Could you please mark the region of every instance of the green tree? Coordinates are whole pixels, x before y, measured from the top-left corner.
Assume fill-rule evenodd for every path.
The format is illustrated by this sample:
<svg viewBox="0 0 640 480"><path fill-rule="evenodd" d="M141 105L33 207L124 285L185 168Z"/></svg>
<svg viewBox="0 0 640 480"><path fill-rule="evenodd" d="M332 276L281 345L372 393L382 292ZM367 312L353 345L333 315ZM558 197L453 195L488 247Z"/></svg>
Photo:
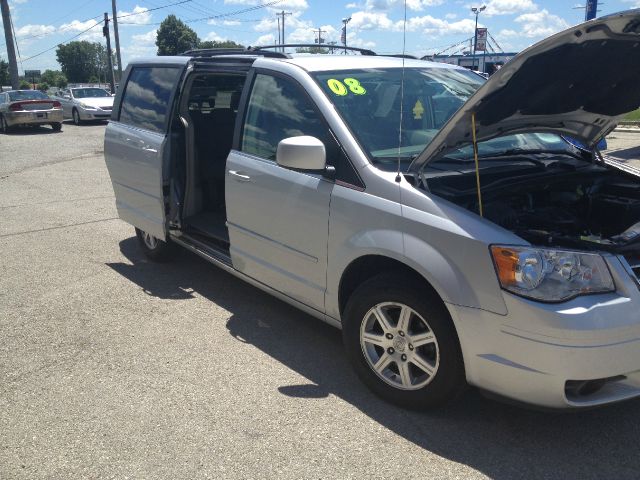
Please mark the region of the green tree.
<svg viewBox="0 0 640 480"><path fill-rule="evenodd" d="M22 79L19 84L19 89L24 90L28 90L32 89L32 84L26 80Z"/></svg>
<svg viewBox="0 0 640 480"><path fill-rule="evenodd" d="M209 41L202 41L198 43L198 48L203 49L227 48L241 48L241 49L245 48L244 46L235 42L230 40L220 41L213 41L207 40Z"/></svg>
<svg viewBox="0 0 640 480"><path fill-rule="evenodd" d="M59 45L56 51L56 57L66 78L70 82L79 83L88 82L91 77L99 78L107 75L108 70L106 48L101 44L96 42L80 41L74 41L64 45Z"/></svg>
<svg viewBox="0 0 640 480"><path fill-rule="evenodd" d="M160 25L157 32L156 44L158 48L157 55L161 56L172 55L178 55L188 50L195 48L199 45L200 41L195 31L188 26L174 15L169 15Z"/></svg>
<svg viewBox="0 0 640 480"><path fill-rule="evenodd" d="M318 47L304 47L300 48L296 48L296 52L299 53L322 54L326 54L330 53L329 49L328 48Z"/></svg>
<svg viewBox="0 0 640 480"><path fill-rule="evenodd" d="M50 87L48 83L44 82L37 84L37 89L45 93L49 90Z"/></svg>
<svg viewBox="0 0 640 480"><path fill-rule="evenodd" d="M0 59L0 86L10 84L9 68L9 64L5 61Z"/></svg>
<svg viewBox="0 0 640 480"><path fill-rule="evenodd" d="M60 88L64 88L68 84L67 80L65 76L61 71L57 70L45 70L41 76L41 81L47 83L52 86L55 86Z"/></svg>

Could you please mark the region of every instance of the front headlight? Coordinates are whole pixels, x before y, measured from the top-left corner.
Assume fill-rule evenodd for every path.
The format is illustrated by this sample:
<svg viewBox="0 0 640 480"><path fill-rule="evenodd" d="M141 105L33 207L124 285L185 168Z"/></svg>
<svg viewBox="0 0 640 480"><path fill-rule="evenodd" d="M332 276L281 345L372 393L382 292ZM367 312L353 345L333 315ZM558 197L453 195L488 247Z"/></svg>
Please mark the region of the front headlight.
<svg viewBox="0 0 640 480"><path fill-rule="evenodd" d="M550 302L559 302L584 294L611 292L615 290L614 283L605 261L601 255L581 252L541 248L504 246L491 246L491 252L498 277L502 288L515 294L536 300Z"/></svg>
<svg viewBox="0 0 640 480"><path fill-rule="evenodd" d="M83 109L90 110L96 110L96 107L94 107L90 105L86 104L82 102L79 102L79 106L83 108Z"/></svg>

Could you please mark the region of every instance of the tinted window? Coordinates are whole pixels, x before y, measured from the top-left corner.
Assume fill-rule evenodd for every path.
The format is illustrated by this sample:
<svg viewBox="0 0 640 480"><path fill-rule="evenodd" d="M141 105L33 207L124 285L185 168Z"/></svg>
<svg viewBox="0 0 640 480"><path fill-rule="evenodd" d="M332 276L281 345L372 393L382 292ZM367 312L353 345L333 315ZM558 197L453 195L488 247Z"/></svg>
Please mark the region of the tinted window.
<svg viewBox="0 0 640 480"><path fill-rule="evenodd" d="M170 108L169 101L181 72L181 68L153 67L137 67L132 70L125 88L121 107L119 121L134 126L161 133L165 131L166 118Z"/></svg>
<svg viewBox="0 0 640 480"><path fill-rule="evenodd" d="M81 88L77 89L72 89L74 98L85 98L104 97L108 97L112 96L105 90L100 88Z"/></svg>
<svg viewBox="0 0 640 480"><path fill-rule="evenodd" d="M48 99L49 97L43 93L39 91L35 90L24 90L22 91L15 91L8 93L10 101L33 100L44 99Z"/></svg>

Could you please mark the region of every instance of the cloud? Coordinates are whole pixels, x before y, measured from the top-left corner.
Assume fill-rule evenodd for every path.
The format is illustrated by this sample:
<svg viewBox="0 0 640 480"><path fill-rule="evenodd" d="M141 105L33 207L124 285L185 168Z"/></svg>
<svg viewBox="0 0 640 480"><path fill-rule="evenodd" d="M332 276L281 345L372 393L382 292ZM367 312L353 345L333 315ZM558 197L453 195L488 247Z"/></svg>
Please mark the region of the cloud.
<svg viewBox="0 0 640 480"><path fill-rule="evenodd" d="M258 38L254 43L254 45L272 45L276 43L276 40L274 34L266 34L259 37Z"/></svg>
<svg viewBox="0 0 640 480"><path fill-rule="evenodd" d="M348 25L347 29L352 28L356 30L363 30L378 29L389 30L393 28L393 21L389 19L386 13L382 12L359 11L353 13L351 16L351 21Z"/></svg>
<svg viewBox="0 0 640 480"><path fill-rule="evenodd" d="M300 19L302 12L294 12L293 15L286 17L285 24L285 34L289 29L304 28L312 28L314 24L310 21ZM275 16L265 17L253 27L255 31L261 32L276 31L278 27L278 22Z"/></svg>
<svg viewBox="0 0 640 480"><path fill-rule="evenodd" d="M215 41L217 42L224 41L227 39L222 37L215 32L214 31L210 31L203 39L203 40L208 41Z"/></svg>
<svg viewBox="0 0 640 480"><path fill-rule="evenodd" d="M445 15L445 19L452 20L450 19L455 19L459 16L455 13L448 13Z"/></svg>
<svg viewBox="0 0 640 480"><path fill-rule="evenodd" d="M123 11L118 11L118 25L148 25L151 21L152 13L150 13L146 7L140 7L137 4L131 12Z"/></svg>
<svg viewBox="0 0 640 480"><path fill-rule="evenodd" d="M531 0L490 0L486 5L487 7L483 14L488 16L505 15L510 15L519 14L525 12L532 12L538 10L538 6Z"/></svg>
<svg viewBox="0 0 640 480"><path fill-rule="evenodd" d="M347 9L352 9L359 8L359 7L357 3L349 3L345 5L346 10Z"/></svg>
<svg viewBox="0 0 640 480"><path fill-rule="evenodd" d="M475 25L475 21L471 19L463 19L455 22L451 22L428 15L424 16L407 19L407 31L420 31L426 34L439 36L450 35L473 34ZM394 26L396 30L402 30L403 26L401 21L397 21Z"/></svg>
<svg viewBox="0 0 640 480"><path fill-rule="evenodd" d="M520 15L515 20L515 22L522 24L522 29L521 34L529 38L540 37L544 38L549 36L569 27L568 23L559 16L551 14L545 9L538 12Z"/></svg>
<svg viewBox="0 0 640 480"><path fill-rule="evenodd" d="M71 33L75 32L77 33L87 31L80 36L80 40L98 41L103 37L101 25L103 23L96 21L94 18L83 22L76 20L69 23L63 24L58 28L61 33L67 32Z"/></svg>
<svg viewBox="0 0 640 480"><path fill-rule="evenodd" d="M154 29L144 34L132 35L133 45L155 45L156 40L157 36L157 29Z"/></svg>
<svg viewBox="0 0 640 480"><path fill-rule="evenodd" d="M405 0L365 0L365 9L370 10L389 10L396 7L403 7ZM407 9L415 11L420 11L427 7L441 5L445 0L406 0Z"/></svg>
<svg viewBox="0 0 640 480"><path fill-rule="evenodd" d="M48 35L55 32L56 28L51 25L38 25L30 24L19 28L16 32L16 37L21 38L19 37L34 36L43 36Z"/></svg>

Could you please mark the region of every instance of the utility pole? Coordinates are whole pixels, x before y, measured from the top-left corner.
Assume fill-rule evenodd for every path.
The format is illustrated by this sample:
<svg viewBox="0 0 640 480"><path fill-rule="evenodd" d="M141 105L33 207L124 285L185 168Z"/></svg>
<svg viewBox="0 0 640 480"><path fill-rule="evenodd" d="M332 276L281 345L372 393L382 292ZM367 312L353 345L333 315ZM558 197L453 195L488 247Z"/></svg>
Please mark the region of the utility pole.
<svg viewBox="0 0 640 480"><path fill-rule="evenodd" d="M315 32L317 32L317 38L316 42L319 45L325 42L321 35L322 33L326 33L326 31L322 30L319 28L317 29L311 29Z"/></svg>
<svg viewBox="0 0 640 480"><path fill-rule="evenodd" d="M275 15L277 15L282 18L281 19L281 37L282 41L281 44L283 45L286 43L285 38L285 17L293 14L290 12L286 12L283 10L279 13ZM285 48L283 46L282 48L282 52L284 52Z"/></svg>
<svg viewBox="0 0 640 480"><path fill-rule="evenodd" d="M8 57L11 82L11 86L16 91L19 87L19 83L17 63L16 59L15 46L12 32L10 14L8 0L0 0L0 4L6 43L6 48Z"/></svg>
<svg viewBox="0 0 640 480"><path fill-rule="evenodd" d="M122 65L120 47L119 37L119 33L117 19L117 11L116 0L112 0L113 24L116 53L116 56L118 68L118 80L120 83L122 76Z"/></svg>
<svg viewBox="0 0 640 480"><path fill-rule="evenodd" d="M110 39L109 28L108 24L109 24L108 12L104 12L104 21L103 34L106 38L107 48L107 62L109 73L108 72L111 91L111 93L115 93L115 84L113 67L112 62L112 53Z"/></svg>
<svg viewBox="0 0 640 480"><path fill-rule="evenodd" d="M279 14L276 14L277 18L277 23L278 41L278 45L282 44L283 43L281 40L281 34L280 19Z"/></svg>

